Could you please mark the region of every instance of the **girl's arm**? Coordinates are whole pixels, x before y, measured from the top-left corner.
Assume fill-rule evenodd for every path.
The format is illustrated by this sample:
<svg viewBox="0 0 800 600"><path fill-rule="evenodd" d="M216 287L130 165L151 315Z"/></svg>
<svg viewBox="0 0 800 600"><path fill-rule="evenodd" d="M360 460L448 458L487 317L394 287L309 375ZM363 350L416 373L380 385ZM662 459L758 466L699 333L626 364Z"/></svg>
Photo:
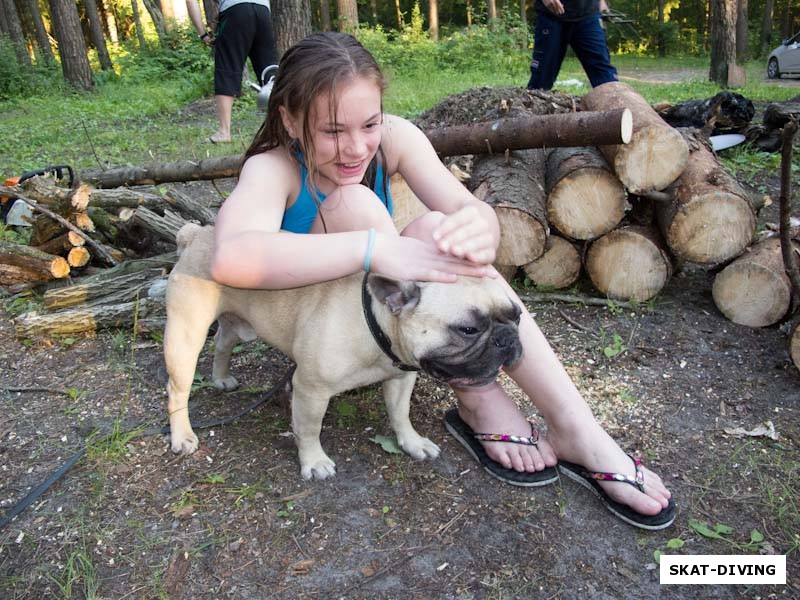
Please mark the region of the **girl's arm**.
<svg viewBox="0 0 800 600"><path fill-rule="evenodd" d="M369 235L367 230L322 234L297 234L279 231L288 198L296 195L297 176L294 172L297 166L279 152L269 152L249 158L243 167L238 183L219 211L215 225L215 244L210 273L216 282L233 287L256 289L287 289L339 278L363 270L367 251ZM441 255L432 244L390 234L376 233L371 251L370 270L393 278L451 282L458 275L480 276L485 274L483 266L469 264L451 255Z"/></svg>
<svg viewBox="0 0 800 600"><path fill-rule="evenodd" d="M390 172L399 172L417 196L429 209L439 211L448 215L432 234L440 251L481 264L492 264L500 238L500 230L495 211L487 204L477 199L466 188L442 163L428 139L421 130L405 119L387 115L385 121L384 145L386 149L387 161Z"/></svg>

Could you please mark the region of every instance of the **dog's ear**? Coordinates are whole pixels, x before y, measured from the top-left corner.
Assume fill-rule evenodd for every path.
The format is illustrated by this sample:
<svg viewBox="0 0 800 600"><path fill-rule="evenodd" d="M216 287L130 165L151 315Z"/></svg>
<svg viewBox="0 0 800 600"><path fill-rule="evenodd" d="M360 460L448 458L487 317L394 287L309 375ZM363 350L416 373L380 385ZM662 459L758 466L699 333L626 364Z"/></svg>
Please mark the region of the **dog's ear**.
<svg viewBox="0 0 800 600"><path fill-rule="evenodd" d="M412 309L418 304L420 297L420 288L414 281L400 281L376 275L370 275L368 279L368 285L371 293L377 300L389 308L393 314L397 314L401 311L407 309Z"/></svg>

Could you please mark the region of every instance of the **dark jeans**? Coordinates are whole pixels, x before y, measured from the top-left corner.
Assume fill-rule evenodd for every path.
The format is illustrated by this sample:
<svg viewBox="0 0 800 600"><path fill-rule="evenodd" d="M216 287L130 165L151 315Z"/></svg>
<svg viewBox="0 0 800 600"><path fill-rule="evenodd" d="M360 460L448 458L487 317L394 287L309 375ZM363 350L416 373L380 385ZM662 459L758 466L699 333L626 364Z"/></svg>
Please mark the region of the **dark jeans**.
<svg viewBox="0 0 800 600"><path fill-rule="evenodd" d="M536 19L534 46L530 70L531 74L527 89L551 89L557 77L567 50L567 46L571 46L582 65L593 87L605 83L618 80L616 69L611 65L605 33L601 25L599 13L580 21L570 22L562 22L545 12L537 12Z"/></svg>

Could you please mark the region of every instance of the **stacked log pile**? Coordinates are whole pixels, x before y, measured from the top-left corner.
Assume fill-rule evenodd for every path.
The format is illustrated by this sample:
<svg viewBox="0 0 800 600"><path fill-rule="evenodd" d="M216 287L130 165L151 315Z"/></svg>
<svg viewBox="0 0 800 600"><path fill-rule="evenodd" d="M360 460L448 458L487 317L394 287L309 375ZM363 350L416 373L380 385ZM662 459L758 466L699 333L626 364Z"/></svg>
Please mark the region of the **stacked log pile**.
<svg viewBox="0 0 800 600"><path fill-rule="evenodd" d="M702 133L695 129L679 130L667 124L651 106L626 84L614 82L596 88L582 98L515 88L482 89L447 98L416 121L441 155L475 195L495 207L502 230L496 268L509 279L521 270L541 289L563 289L574 285L583 273L603 297L623 301L646 301L659 294L681 262L717 269L743 253L753 241L758 203L725 171ZM0 188L0 195L21 197L36 210L30 246L0 245L0 284L15 293L26 287L45 288L43 310L16 318L17 334L86 332L107 325L158 323L160 303L149 298L154 283L164 277L175 261L175 233L186 222L213 223L218 205L203 204L176 189L158 190L153 184L230 176L241 158L228 156L203 165L178 163L81 174L86 182L73 189L60 188L51 180L36 177L15 188ZM779 272L771 251L753 249L717 276L713 296L723 314L737 322L758 326L782 318L788 302L785 282L775 283L766 300L754 302L755 292L766 293L765 273ZM399 229L426 209L397 176L391 185Z"/></svg>

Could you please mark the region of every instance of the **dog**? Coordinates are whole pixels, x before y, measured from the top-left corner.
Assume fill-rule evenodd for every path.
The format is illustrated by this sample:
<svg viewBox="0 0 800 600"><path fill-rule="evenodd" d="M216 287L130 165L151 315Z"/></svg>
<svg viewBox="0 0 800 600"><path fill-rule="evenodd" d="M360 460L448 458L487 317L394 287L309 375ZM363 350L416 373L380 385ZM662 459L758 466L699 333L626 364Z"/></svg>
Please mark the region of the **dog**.
<svg viewBox="0 0 800 600"><path fill-rule="evenodd" d="M457 386L484 385L494 380L501 368L515 365L522 353L518 332L521 309L494 278L461 278L455 283L397 281L374 274L355 274L331 281L287 290L253 290L232 288L213 282L208 271L214 242L213 227L187 224L176 235L180 256L168 279L166 295L167 317L164 339L164 353L169 380L167 386L172 452L190 455L199 445L188 415L188 400L198 358L212 323L218 320L213 363L213 382L218 389L231 390L238 385L228 368L235 343L261 338L297 363L292 380L292 426L303 479L324 479L335 475L335 464L322 449L319 437L330 397L354 388L381 382L389 419L400 447L414 459L435 459L441 451L435 443L417 433L409 419L410 400L418 369L438 380Z"/></svg>

